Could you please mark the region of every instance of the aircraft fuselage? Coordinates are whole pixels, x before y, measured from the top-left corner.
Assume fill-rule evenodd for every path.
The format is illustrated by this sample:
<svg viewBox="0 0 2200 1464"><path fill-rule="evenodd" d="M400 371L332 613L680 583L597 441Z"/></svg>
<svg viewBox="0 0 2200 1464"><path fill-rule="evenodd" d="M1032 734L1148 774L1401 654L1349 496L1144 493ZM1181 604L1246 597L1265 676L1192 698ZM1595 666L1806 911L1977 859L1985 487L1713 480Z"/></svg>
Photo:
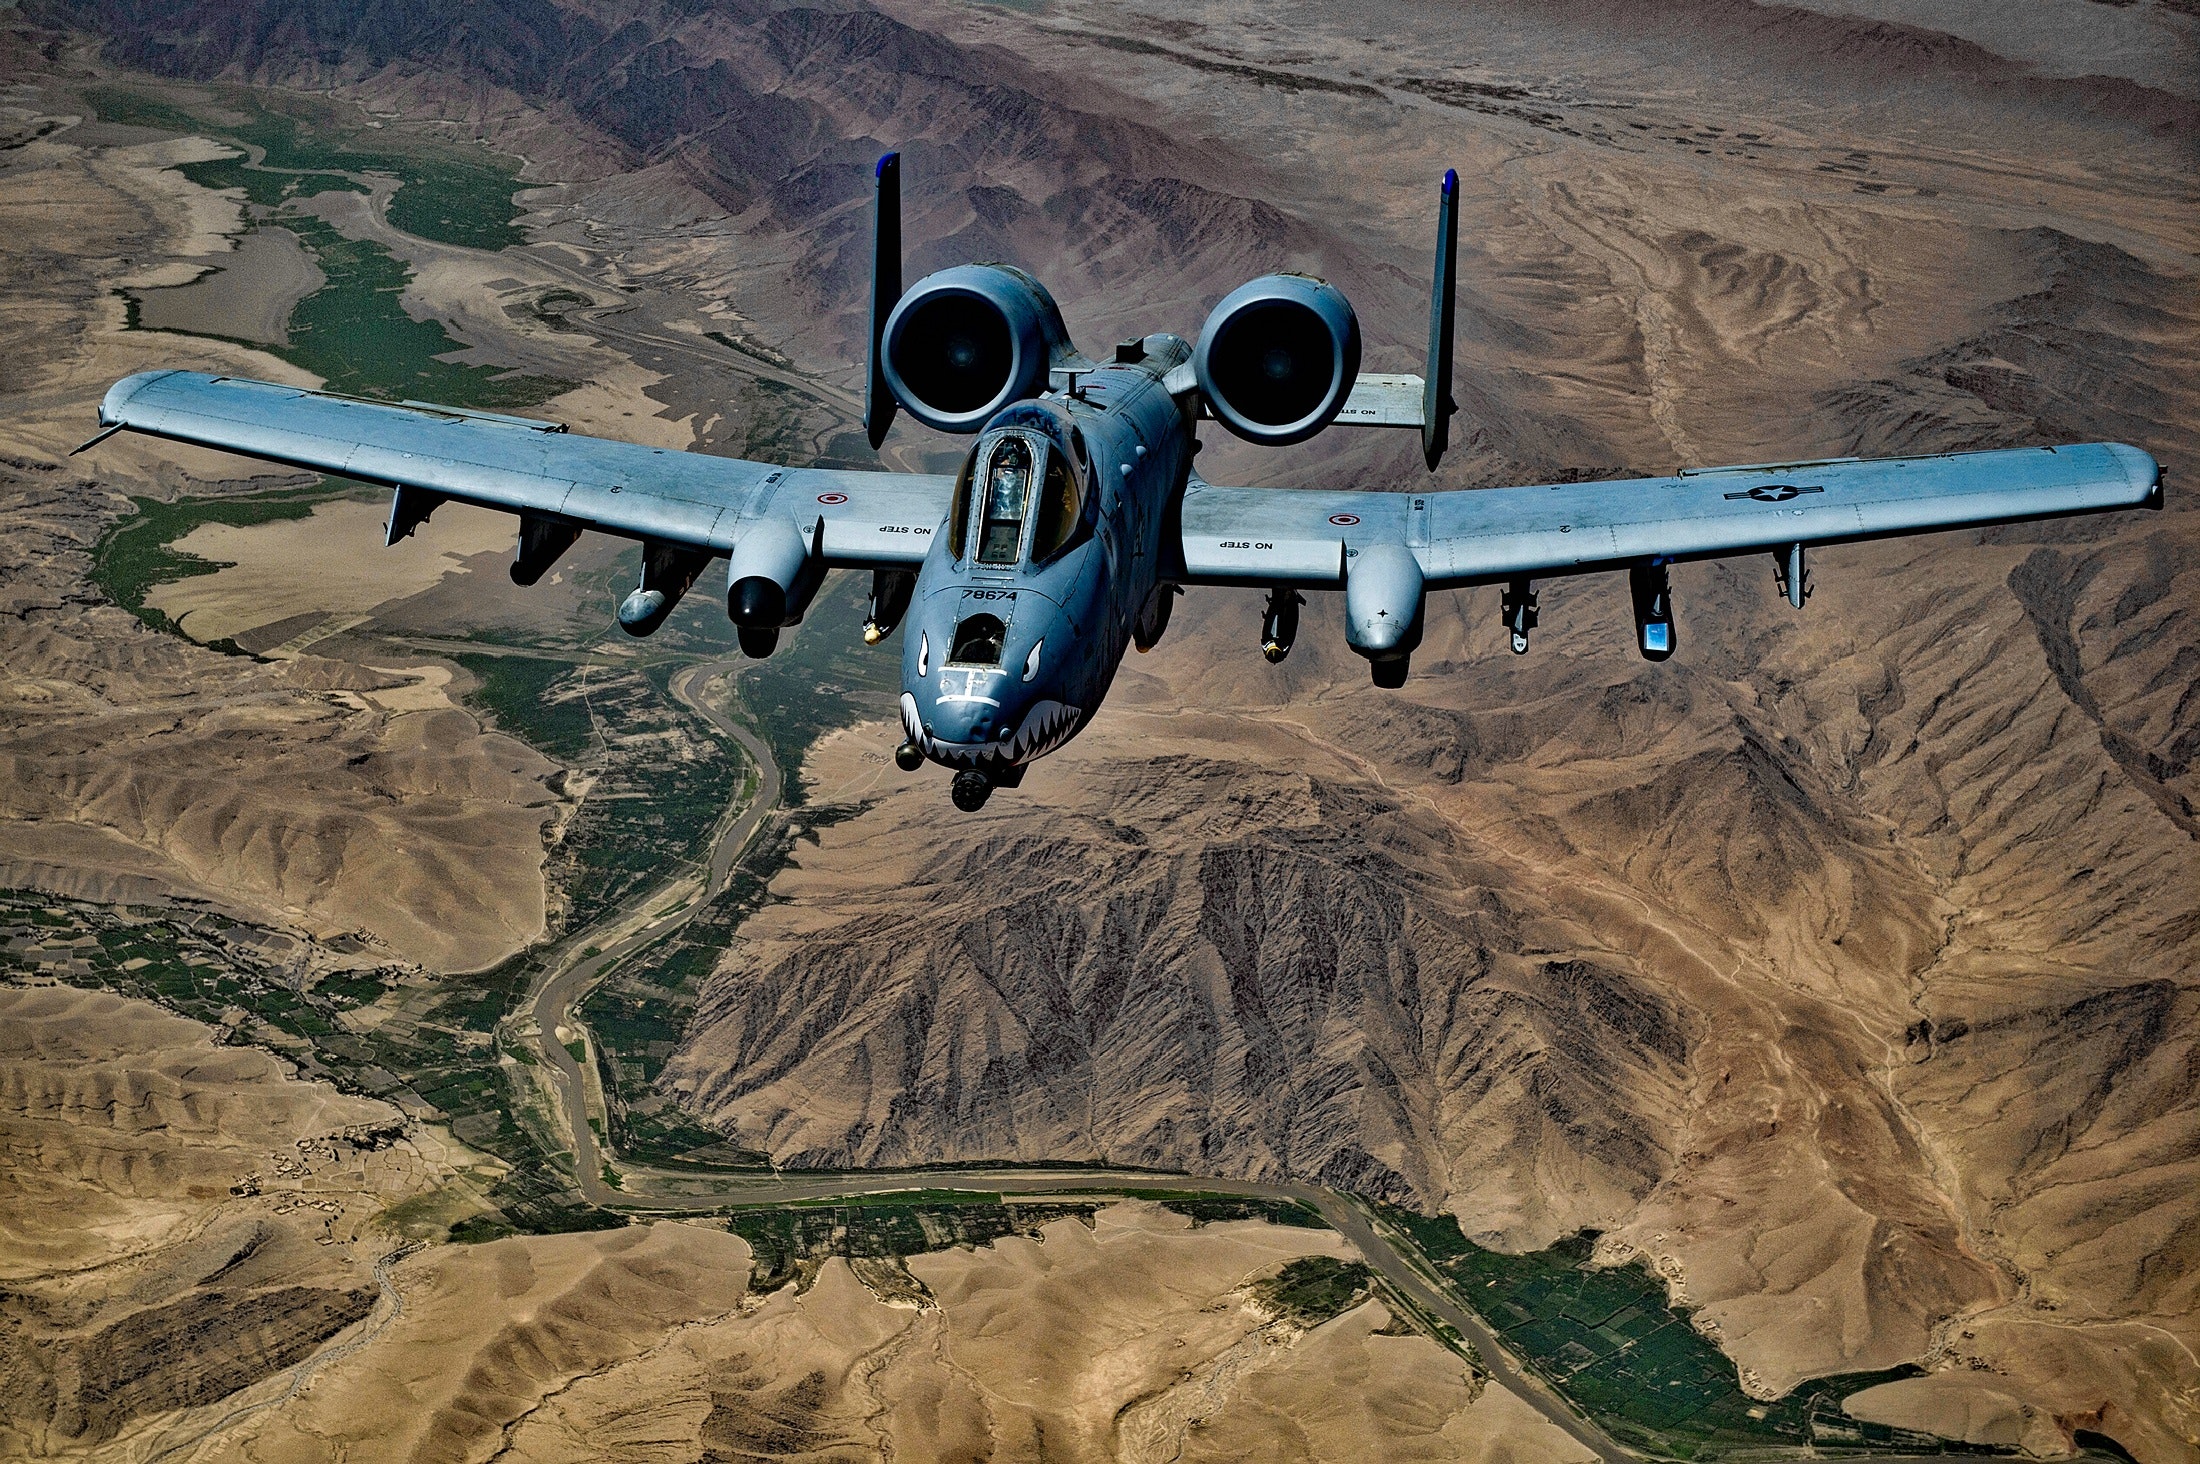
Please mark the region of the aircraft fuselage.
<svg viewBox="0 0 2200 1464"><path fill-rule="evenodd" d="M1194 441L1188 410L1164 388L1163 377L1191 354L1182 339L1159 334L1141 342L1142 356L1085 372L1038 400L1013 404L996 415L980 435L957 485L954 507L919 570L905 628L901 710L908 740L930 760L984 774L987 783L1014 786L1023 766L1063 745L1093 717L1143 617L1150 642L1172 590L1161 581L1165 520L1188 472Z"/></svg>

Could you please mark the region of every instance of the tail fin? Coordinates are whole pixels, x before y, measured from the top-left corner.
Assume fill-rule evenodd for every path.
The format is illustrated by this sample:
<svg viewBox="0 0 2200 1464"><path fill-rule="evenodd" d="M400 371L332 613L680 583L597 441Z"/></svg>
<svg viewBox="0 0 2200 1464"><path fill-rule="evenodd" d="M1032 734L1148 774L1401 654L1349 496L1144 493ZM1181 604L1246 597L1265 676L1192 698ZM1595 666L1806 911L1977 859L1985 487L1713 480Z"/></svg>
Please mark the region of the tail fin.
<svg viewBox="0 0 2200 1464"><path fill-rule="evenodd" d="M1447 170L1442 184L1431 295L1429 345L1422 414L1423 456L1431 472L1435 470L1448 445L1448 421L1457 408L1451 397L1455 315L1457 178L1455 170Z"/></svg>
<svg viewBox="0 0 2200 1464"><path fill-rule="evenodd" d="M902 295L899 154L891 151L878 160L875 177L873 270L869 326L869 355L865 402L865 425L870 444L875 450L883 443L899 407L885 379L882 355L883 334L888 318Z"/></svg>

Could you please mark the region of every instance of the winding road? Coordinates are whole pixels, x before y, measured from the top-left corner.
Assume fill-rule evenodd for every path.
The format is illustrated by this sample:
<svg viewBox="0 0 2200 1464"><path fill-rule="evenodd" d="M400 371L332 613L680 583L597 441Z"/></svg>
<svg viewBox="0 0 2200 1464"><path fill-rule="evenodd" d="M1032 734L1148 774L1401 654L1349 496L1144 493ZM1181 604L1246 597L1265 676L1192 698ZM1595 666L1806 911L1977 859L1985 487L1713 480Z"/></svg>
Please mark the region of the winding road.
<svg viewBox="0 0 2200 1464"><path fill-rule="evenodd" d="M636 1197L603 1183L604 1160L588 1115L587 1085L581 1066L557 1034L560 1029L581 1032L577 1004L624 959L679 930L724 890L739 860L765 818L781 802L783 777L765 742L700 691L713 679L723 675L729 684L750 661L737 655L700 663L676 674L669 683L675 697L744 749L758 769L758 786L748 804L730 806L713 832L710 857L700 871L690 870L651 888L620 911L565 938L520 1010L533 1031L515 1033L524 1040L531 1036L561 1091L579 1185L586 1199L597 1205L619 1205Z"/></svg>
<svg viewBox="0 0 2200 1464"><path fill-rule="evenodd" d="M720 677L728 692L748 660L734 655L699 663L676 674L669 685L676 698L744 749L760 772L754 798L728 809L714 831L709 860L649 889L614 914L565 938L526 999L511 1035L533 1044L558 1090L578 1188L589 1204L640 1214L716 1212L732 1207L937 1189L1005 1196L1099 1195L1151 1188L1304 1203L1348 1241L1406 1304L1452 1327L1473 1346L1491 1379L1522 1398L1604 1464L1635 1464L1638 1458L1569 1406L1555 1391L1519 1366L1481 1319L1459 1303L1414 1249L1399 1244L1362 1200L1310 1184L1066 1166L1060 1169L951 1166L918 1170L720 1174L674 1173L621 1161L600 1142L591 1118L588 1077L559 1034L586 1036L578 1005L623 961L675 932L723 892L764 820L782 799L783 777L764 740L705 692ZM618 1187L605 1182L606 1165L617 1170Z"/></svg>
<svg viewBox="0 0 2200 1464"><path fill-rule="evenodd" d="M1489 1379L1518 1396L1603 1464L1636 1464L1641 1456L1620 1445L1517 1362L1490 1328L1458 1299L1416 1248L1394 1234L1366 1203L1351 1195L1296 1181L1268 1181L1096 1168L946 1166L907 1171L676 1173L622 1161L599 1140L592 1122L589 1077L560 1034L589 1038L578 1011L583 1000L622 962L676 933L721 894L783 794L783 775L764 740L725 709L728 699L707 694L717 680L730 692L749 661L737 655L699 662L676 673L670 684L675 697L749 754L760 775L752 799L725 809L712 833L708 859L683 868L612 913L562 940L502 1035L533 1046L557 1093L560 1137L569 1144L577 1189L590 1204L638 1215L711 1213L737 1206L781 1204L936 1188L1003 1197L1084 1196L1156 1189L1303 1203L1353 1246L1405 1306L1447 1325L1473 1346ZM574 312L575 322L606 343L781 385L855 419L862 409L857 395L797 369L716 345L649 318L630 296ZM381 244L417 268L443 257L499 258L510 268L532 267L538 284L571 284L593 299L606 292L601 280L550 244L495 255L407 235L390 224L385 208L397 184L388 179L344 173L369 191L327 200L326 210L349 234ZM247 1416L297 1396L320 1370L370 1344L403 1310L390 1272L409 1248L381 1258L373 1272L382 1297L374 1324L293 1370L286 1390L231 1412L152 1457L189 1452ZM252 147L246 167L261 168L264 154ZM1879 1464L1901 1464L1897 1456L1879 1455Z"/></svg>

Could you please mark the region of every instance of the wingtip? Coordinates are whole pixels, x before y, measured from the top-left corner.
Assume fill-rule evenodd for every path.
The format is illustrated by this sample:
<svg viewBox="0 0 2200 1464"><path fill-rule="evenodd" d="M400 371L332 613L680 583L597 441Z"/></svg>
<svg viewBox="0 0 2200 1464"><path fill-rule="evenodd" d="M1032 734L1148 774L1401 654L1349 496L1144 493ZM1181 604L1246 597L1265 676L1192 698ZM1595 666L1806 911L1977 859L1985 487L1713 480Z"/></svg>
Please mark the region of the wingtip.
<svg viewBox="0 0 2200 1464"><path fill-rule="evenodd" d="M123 420L123 411L131 399L146 386L160 379L183 374L174 369L158 369L134 373L115 382L104 395L99 408L99 419L103 427L116 425Z"/></svg>
<svg viewBox="0 0 2200 1464"><path fill-rule="evenodd" d="M890 151L881 155L877 162L875 170L875 178L883 179L890 170L898 169L899 155L898 151Z"/></svg>
<svg viewBox="0 0 2200 1464"><path fill-rule="evenodd" d="M2165 508L2163 476L2159 463L2153 456L2142 449L2121 443L2103 444L2115 460L2133 491L2141 495L2139 505L2152 509Z"/></svg>
<svg viewBox="0 0 2200 1464"><path fill-rule="evenodd" d="M1442 182L1442 190L1444 194L1449 195L1455 191L1457 183L1457 174L1455 169L1447 169Z"/></svg>

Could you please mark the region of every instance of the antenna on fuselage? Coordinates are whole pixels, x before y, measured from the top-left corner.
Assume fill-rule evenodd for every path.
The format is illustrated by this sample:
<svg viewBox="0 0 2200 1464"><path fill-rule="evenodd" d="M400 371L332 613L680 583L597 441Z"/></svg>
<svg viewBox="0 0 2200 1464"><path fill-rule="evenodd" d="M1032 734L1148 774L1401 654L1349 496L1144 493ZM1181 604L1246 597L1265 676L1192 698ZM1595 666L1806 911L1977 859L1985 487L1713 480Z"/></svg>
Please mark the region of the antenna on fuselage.
<svg viewBox="0 0 2200 1464"><path fill-rule="evenodd" d="M873 268L869 323L869 351L864 420L869 442L874 451L882 444L897 414L898 402L885 380L882 345L885 326L902 293L902 259L898 152L888 152L878 160L875 176Z"/></svg>
<svg viewBox="0 0 2200 1464"><path fill-rule="evenodd" d="M1430 471L1435 470L1448 445L1448 421L1457 408L1451 397L1453 351L1455 332L1457 177L1455 170L1446 170L1441 190L1431 297L1429 342L1422 417L1423 456Z"/></svg>

